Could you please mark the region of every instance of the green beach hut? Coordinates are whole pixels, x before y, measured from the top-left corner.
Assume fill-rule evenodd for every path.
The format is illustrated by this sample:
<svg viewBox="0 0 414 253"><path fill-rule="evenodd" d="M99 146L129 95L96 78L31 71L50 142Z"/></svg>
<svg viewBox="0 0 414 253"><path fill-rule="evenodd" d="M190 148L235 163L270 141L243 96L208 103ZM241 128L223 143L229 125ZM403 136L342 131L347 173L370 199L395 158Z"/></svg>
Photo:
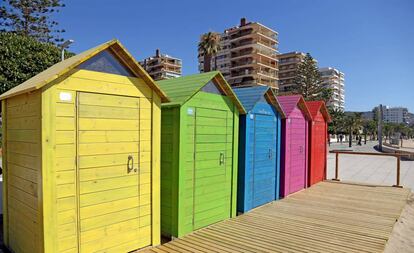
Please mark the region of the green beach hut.
<svg viewBox="0 0 414 253"><path fill-rule="evenodd" d="M169 98L171 102L162 105L161 135L161 231L164 236L175 237L180 237L195 230L236 215L237 183L238 140L239 114L244 114L245 110L220 72L215 71L166 80L158 81L159 85Z"/></svg>

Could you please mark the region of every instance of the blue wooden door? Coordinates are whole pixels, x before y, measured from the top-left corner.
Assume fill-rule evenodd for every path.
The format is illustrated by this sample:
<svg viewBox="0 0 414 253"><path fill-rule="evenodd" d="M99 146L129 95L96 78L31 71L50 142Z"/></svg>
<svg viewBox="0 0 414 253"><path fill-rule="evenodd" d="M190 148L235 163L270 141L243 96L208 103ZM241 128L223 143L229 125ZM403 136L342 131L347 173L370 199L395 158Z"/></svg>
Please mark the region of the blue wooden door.
<svg viewBox="0 0 414 253"><path fill-rule="evenodd" d="M253 174L252 187L253 191L252 198L253 208L275 200L276 163L277 159L276 147L277 139L276 117L274 115L254 114L255 119L253 127L254 129L254 142L253 165Z"/></svg>

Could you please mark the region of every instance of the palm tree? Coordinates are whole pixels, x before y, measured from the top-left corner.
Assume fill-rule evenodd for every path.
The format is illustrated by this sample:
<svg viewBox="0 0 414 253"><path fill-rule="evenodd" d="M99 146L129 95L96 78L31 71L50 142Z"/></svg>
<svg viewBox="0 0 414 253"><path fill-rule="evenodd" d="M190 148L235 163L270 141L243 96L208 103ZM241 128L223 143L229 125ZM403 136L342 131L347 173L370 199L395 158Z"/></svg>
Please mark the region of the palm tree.
<svg viewBox="0 0 414 253"><path fill-rule="evenodd" d="M386 139L385 141L390 143L390 139L393 134L395 130L395 124L391 123L385 123L383 127L383 131L385 135Z"/></svg>
<svg viewBox="0 0 414 253"><path fill-rule="evenodd" d="M203 34L200 41L198 45L199 56L203 56L204 58L204 72L208 72L211 71L211 58L214 57L214 70L216 70L217 66L215 57L218 52L220 49L220 34L215 32L210 32Z"/></svg>
<svg viewBox="0 0 414 253"><path fill-rule="evenodd" d="M344 124L344 115L345 117L343 110L336 108L328 107L331 118L331 122L329 124L329 132L335 134L335 135L338 139L338 135L339 131L342 131Z"/></svg>
<svg viewBox="0 0 414 253"><path fill-rule="evenodd" d="M358 136L359 132L360 128L361 130L363 120L362 119L362 113L354 113L352 114L347 116L345 121L347 128L348 126L349 134L349 147L352 147L352 138L354 131L355 131Z"/></svg>
<svg viewBox="0 0 414 253"><path fill-rule="evenodd" d="M373 120L366 120L365 122L364 120L364 124L363 128L364 132L365 135L369 135L371 140L375 139L375 138L377 131L377 122Z"/></svg>

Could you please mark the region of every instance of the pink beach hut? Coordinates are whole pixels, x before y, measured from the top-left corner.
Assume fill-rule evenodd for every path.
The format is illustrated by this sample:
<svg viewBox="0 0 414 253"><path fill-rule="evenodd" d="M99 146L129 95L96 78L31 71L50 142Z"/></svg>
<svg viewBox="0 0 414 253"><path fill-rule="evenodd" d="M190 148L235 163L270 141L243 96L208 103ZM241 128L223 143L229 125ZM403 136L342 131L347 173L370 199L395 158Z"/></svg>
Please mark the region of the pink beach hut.
<svg viewBox="0 0 414 253"><path fill-rule="evenodd" d="M311 115L308 109L305 101L301 95L291 95L289 96L277 96L278 100L286 118L282 119L281 157L280 186L280 197L284 197L290 194L305 188L307 184L308 150L308 123L311 119Z"/></svg>

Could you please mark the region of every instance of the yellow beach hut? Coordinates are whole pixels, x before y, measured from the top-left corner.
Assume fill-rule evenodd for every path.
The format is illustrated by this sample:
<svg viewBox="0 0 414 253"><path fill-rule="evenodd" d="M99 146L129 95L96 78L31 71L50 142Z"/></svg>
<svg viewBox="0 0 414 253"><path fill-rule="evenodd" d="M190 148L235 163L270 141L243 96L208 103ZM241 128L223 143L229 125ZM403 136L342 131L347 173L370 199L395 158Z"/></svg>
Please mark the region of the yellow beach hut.
<svg viewBox="0 0 414 253"><path fill-rule="evenodd" d="M0 96L2 103L3 129L3 164L4 186L3 190L4 212L4 243L14 252L125 252L160 243L160 104L169 100L156 84L117 40L112 40L54 65L46 70Z"/></svg>

